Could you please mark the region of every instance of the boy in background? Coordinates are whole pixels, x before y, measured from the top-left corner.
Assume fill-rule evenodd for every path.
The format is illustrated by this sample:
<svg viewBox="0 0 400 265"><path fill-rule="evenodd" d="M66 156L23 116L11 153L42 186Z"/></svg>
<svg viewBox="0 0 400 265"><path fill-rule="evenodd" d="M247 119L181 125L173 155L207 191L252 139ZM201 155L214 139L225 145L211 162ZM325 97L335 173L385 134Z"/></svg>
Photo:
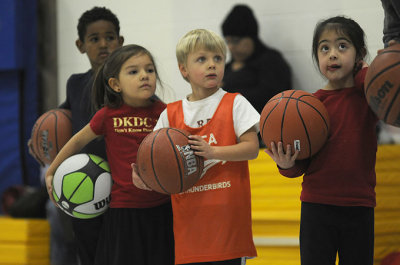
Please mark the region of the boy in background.
<svg viewBox="0 0 400 265"><path fill-rule="evenodd" d="M78 49L82 54L86 54L91 65L91 69L84 73L76 74L72 74L67 82L67 94L65 102L59 108L65 108L70 110L72 115L72 130L74 135L88 123L93 115L91 105L91 90L94 78L98 69L104 62L107 57L117 48L123 45L124 39L120 34L119 20L110 10L104 7L95 7L83 13L79 20L77 28L79 37L76 41L76 45ZM103 217L99 216L92 219L85 219L71 218L79 258L82 265L93 265L95 257L98 237L102 222ZM95 140L82 149L81 152L94 154L106 159L105 145L103 140L99 141Z"/></svg>

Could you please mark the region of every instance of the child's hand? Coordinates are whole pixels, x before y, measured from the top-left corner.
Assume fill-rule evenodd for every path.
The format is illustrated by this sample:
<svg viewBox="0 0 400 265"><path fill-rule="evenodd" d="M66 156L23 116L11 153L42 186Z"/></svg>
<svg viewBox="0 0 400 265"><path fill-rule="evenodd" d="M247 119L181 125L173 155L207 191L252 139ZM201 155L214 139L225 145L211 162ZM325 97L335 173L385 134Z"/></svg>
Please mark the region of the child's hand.
<svg viewBox="0 0 400 265"><path fill-rule="evenodd" d="M44 167L45 166L44 164L36 155L33 151L32 143L32 139L29 139L27 144L29 153L40 165L40 166Z"/></svg>
<svg viewBox="0 0 400 265"><path fill-rule="evenodd" d="M394 40L390 40L388 43L387 47L388 47L395 45L400 43L398 41L393 39ZM377 52L377 54L379 54L383 52L383 50L384 52L386 48L382 48L384 49L379 49Z"/></svg>
<svg viewBox="0 0 400 265"><path fill-rule="evenodd" d="M287 169L292 167L295 165L295 161L299 153L297 149L295 152L292 157L291 152L291 145L287 145L286 154L283 149L283 144L282 142L278 142L278 148L276 148L275 143L271 141L271 150L267 149L265 149L265 151L276 163L281 169Z"/></svg>
<svg viewBox="0 0 400 265"><path fill-rule="evenodd" d="M53 189L52 182L54 177L53 174L50 174L46 173L45 180L46 188L50 199L58 208L58 206L54 198L52 192L53 194Z"/></svg>
<svg viewBox="0 0 400 265"><path fill-rule="evenodd" d="M135 186L140 189L145 190L151 191L152 189L149 188L142 180L139 176L137 167L138 166L134 163L131 164L132 170L132 181L134 185Z"/></svg>
<svg viewBox="0 0 400 265"><path fill-rule="evenodd" d="M188 143L190 144L191 149L193 149L194 150L196 155L204 157L208 159L212 159L216 158L214 156L213 147L208 144L201 136L195 135L191 135L190 134Z"/></svg>

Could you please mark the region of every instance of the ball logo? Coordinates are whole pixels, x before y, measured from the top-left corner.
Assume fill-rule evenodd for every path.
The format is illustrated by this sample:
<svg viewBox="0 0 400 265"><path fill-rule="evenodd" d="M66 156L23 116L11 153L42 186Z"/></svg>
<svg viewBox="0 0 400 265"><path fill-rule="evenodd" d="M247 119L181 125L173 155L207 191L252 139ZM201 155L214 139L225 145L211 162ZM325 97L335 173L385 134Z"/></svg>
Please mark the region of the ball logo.
<svg viewBox="0 0 400 265"><path fill-rule="evenodd" d="M374 110L377 111L378 111L382 102L389 93L391 89L392 89L394 85L388 80L386 80L384 84L378 89L377 94L376 96L371 97L371 101L373 104Z"/></svg>
<svg viewBox="0 0 400 265"><path fill-rule="evenodd" d="M300 140L294 140L294 149L300 151L301 151L301 149Z"/></svg>
<svg viewBox="0 0 400 265"><path fill-rule="evenodd" d="M108 197L98 202L94 203L94 206L96 210L99 210L105 207L105 206L110 204L111 196L108 196Z"/></svg>
<svg viewBox="0 0 400 265"><path fill-rule="evenodd" d="M51 141L50 143L48 139L49 131L47 130L43 130L41 133L41 146L44 156L48 159L50 159L50 151L52 150L52 146Z"/></svg>
<svg viewBox="0 0 400 265"><path fill-rule="evenodd" d="M185 176L188 176L194 173L198 170L198 167L195 155L193 151L190 147L190 145L186 145L182 146L176 145L176 147L180 154L184 162L184 168L185 166L184 173L185 171Z"/></svg>

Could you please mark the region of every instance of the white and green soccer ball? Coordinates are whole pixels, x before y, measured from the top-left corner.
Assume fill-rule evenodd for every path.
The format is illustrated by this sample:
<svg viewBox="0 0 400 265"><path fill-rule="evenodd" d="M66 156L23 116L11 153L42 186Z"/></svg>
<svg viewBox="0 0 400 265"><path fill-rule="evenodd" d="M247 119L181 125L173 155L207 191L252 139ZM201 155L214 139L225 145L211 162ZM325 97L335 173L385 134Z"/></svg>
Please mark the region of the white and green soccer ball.
<svg viewBox="0 0 400 265"><path fill-rule="evenodd" d="M53 197L62 210L69 215L81 219L89 219L100 215L106 211L109 205L111 197L110 198L112 182L109 165L105 160L95 155L89 154L76 154L63 161L57 169L54 175L53 182Z"/></svg>

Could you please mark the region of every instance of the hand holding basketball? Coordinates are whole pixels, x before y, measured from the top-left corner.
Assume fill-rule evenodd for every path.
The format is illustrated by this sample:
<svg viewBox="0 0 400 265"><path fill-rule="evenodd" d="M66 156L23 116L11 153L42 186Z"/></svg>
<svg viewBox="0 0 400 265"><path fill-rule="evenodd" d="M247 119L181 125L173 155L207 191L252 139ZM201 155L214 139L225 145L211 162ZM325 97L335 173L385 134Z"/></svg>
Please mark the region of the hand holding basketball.
<svg viewBox="0 0 400 265"><path fill-rule="evenodd" d="M374 111L378 118L388 124L398 127L400 127L400 74L399 76L400 70L399 64L400 60L400 44L395 44L379 52L370 65L366 74L364 88L366 99L371 109Z"/></svg>
<svg viewBox="0 0 400 265"><path fill-rule="evenodd" d="M58 206L53 196L53 188L52 184L54 176L55 175L49 174L46 173L45 179L45 183L48 194L51 201L57 206Z"/></svg>
<svg viewBox="0 0 400 265"><path fill-rule="evenodd" d="M146 186L157 192L167 194L174 194L183 192L192 187L200 178L203 172L204 162L203 157L196 155L188 142L189 132L175 128L162 128L148 134L143 140L138 149L136 164L137 164L137 172L133 167L132 176L132 181L141 187L140 183L136 179L135 173L139 173L137 175Z"/></svg>
<svg viewBox="0 0 400 265"><path fill-rule="evenodd" d="M196 155L201 156L207 159L212 159L214 158L213 149L201 136L197 135L190 135L188 136L189 140L188 143L189 143L191 147L195 152Z"/></svg>
<svg viewBox="0 0 400 265"><path fill-rule="evenodd" d="M292 156L292 149L291 145L288 144L286 147L286 151L284 151L283 144L282 142L277 142L277 148L275 142L271 142L271 150L269 149L265 149L265 151L275 162L281 169L287 169L292 167L295 165L295 161L299 154L299 150L296 150L294 154Z"/></svg>
<svg viewBox="0 0 400 265"><path fill-rule="evenodd" d="M72 118L70 110L64 109L52 109L41 115L34 124L31 134L31 141L28 142L29 152L32 153L35 159L42 164L51 164L57 154L72 136Z"/></svg>
<svg viewBox="0 0 400 265"><path fill-rule="evenodd" d="M142 180L139 176L138 169L137 165L134 163L131 164L132 170L132 181L134 185L135 186L140 189L145 190L149 190L149 191L153 190L149 188Z"/></svg>
<svg viewBox="0 0 400 265"><path fill-rule="evenodd" d="M310 93L298 90L286 90L274 96L266 103L260 116L260 132L263 140L272 155L279 161L283 162L286 160L290 161L283 151L279 155L279 145L275 155L272 151L271 142L275 143L282 142L284 146L290 145L292 147L286 153L294 156L296 150L299 151L295 159L306 159L311 157L319 151L325 143L328 137L329 127L329 118L328 113L323 103Z"/></svg>
<svg viewBox="0 0 400 265"><path fill-rule="evenodd" d="M44 167L46 165L41 160L36 154L33 150L33 146L32 139L29 139L27 145L29 154L40 164L40 166Z"/></svg>

